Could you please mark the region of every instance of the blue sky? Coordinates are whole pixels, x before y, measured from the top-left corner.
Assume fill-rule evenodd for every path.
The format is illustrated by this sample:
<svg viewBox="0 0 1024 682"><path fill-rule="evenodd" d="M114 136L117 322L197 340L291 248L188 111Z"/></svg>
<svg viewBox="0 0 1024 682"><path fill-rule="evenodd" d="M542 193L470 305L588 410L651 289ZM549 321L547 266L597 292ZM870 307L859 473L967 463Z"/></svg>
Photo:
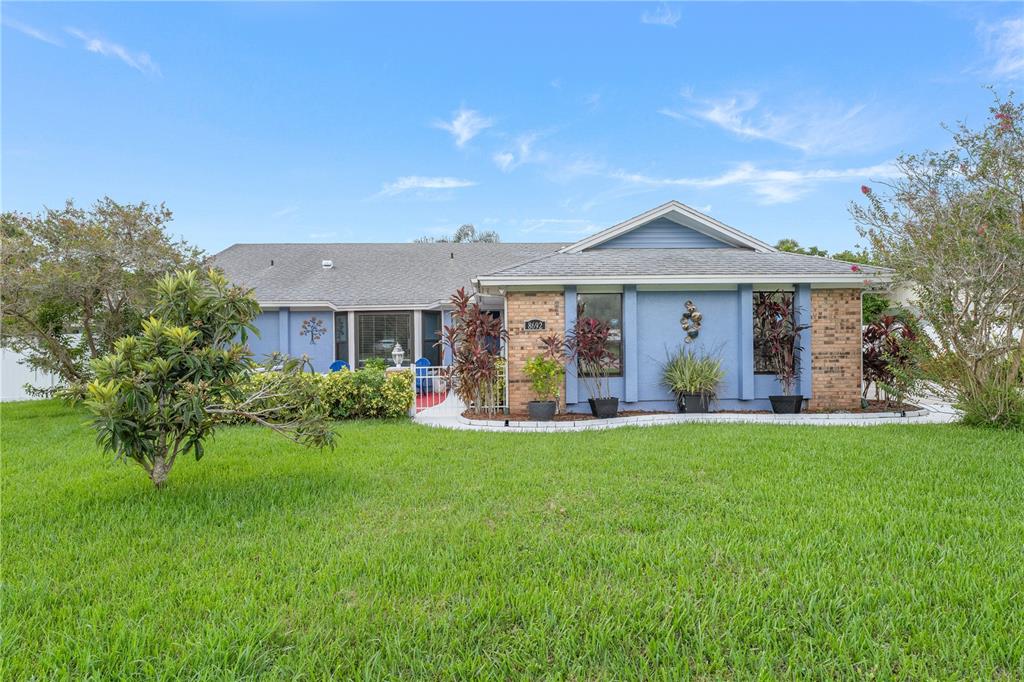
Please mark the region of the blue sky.
<svg viewBox="0 0 1024 682"><path fill-rule="evenodd" d="M35 211L71 198L86 204L106 193L119 201L165 202L175 213L174 231L211 252L241 241L401 241L449 232L463 222L498 231L506 241L570 241L675 198L768 241L789 236L834 250L854 245L858 238L845 208L862 183L885 179L897 153L945 146L941 121L982 122L991 99L985 83L1005 92L1024 80L1024 14L1019 3L953 4L656 4L178 4L2 4L2 201L4 210Z"/></svg>

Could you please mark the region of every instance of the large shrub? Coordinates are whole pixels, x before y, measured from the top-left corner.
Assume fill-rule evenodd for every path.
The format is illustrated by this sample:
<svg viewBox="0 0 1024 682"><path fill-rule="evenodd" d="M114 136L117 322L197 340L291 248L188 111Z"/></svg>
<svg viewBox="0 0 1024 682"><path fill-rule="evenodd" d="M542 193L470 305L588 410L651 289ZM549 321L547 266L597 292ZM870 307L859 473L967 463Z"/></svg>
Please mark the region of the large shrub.
<svg viewBox="0 0 1024 682"><path fill-rule="evenodd" d="M240 385L242 400L248 400L254 409L273 413L276 419L287 421L297 418L301 413L303 406L311 404L321 399L321 387L325 376L314 372L303 358L293 360L301 365L301 371L287 373L279 370L255 371L248 373ZM248 420L242 416L230 415L228 420L234 423L246 423ZM276 367L284 360L278 356L271 359L265 364ZM234 402L229 401L229 405L234 406ZM248 396L259 396L254 399Z"/></svg>
<svg viewBox="0 0 1024 682"><path fill-rule="evenodd" d="M327 405L331 415L336 419L361 418L396 418L406 416L414 398L412 373L408 371L384 372L374 367L353 371L346 369L326 375L319 384L320 397Z"/></svg>

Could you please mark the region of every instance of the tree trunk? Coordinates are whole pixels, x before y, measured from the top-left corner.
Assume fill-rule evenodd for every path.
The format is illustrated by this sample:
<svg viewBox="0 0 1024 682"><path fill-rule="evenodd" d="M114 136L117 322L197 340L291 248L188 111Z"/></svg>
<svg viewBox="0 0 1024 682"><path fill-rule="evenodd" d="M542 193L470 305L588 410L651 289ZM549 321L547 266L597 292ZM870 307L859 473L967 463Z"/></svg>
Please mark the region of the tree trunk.
<svg viewBox="0 0 1024 682"><path fill-rule="evenodd" d="M166 482L170 469L170 463L163 455L155 457L152 469L150 473L150 477L156 488L161 489Z"/></svg>

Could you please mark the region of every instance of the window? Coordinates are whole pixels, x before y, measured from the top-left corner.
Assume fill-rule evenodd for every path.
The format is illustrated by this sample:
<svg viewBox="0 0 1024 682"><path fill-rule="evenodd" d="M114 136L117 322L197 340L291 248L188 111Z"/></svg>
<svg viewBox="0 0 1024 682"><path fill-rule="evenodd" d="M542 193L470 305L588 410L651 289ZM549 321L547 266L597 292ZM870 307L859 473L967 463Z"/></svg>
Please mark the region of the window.
<svg viewBox="0 0 1024 682"><path fill-rule="evenodd" d="M368 359L383 358L391 365L391 355L395 345L400 343L405 353L406 360L410 360L413 353L412 332L413 328L412 313L406 311L393 313L358 313L356 322L358 363L361 367Z"/></svg>
<svg viewBox="0 0 1024 682"><path fill-rule="evenodd" d="M335 314L335 360L348 362L348 313L344 312L339 312Z"/></svg>
<svg viewBox="0 0 1024 682"><path fill-rule="evenodd" d="M754 368L755 373L768 374L776 374L774 359L765 335L764 320L759 318L758 311L762 304L774 302L779 304L795 316L794 296L793 292L783 292L755 291L754 296L754 318L753 322Z"/></svg>
<svg viewBox="0 0 1024 682"><path fill-rule="evenodd" d="M622 376L622 330L621 326L622 312L622 293L601 293L599 294L579 294L577 298L577 318L586 317L597 319L608 324L610 328L610 332L607 346L616 359L611 369L607 372L605 376Z"/></svg>
<svg viewBox="0 0 1024 682"><path fill-rule="evenodd" d="M442 349L437 345L440 339L441 329L441 312L423 312L421 322L422 340L422 356L428 360L432 366L440 366Z"/></svg>

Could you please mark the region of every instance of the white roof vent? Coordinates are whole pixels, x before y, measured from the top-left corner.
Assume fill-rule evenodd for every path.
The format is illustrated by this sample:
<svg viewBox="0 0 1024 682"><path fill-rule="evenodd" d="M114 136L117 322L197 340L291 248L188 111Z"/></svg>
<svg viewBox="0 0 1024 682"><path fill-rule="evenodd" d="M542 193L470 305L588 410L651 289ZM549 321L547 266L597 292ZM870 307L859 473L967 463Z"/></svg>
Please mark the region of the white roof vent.
<svg viewBox="0 0 1024 682"><path fill-rule="evenodd" d="M322 269L333 269L333 261L331 260L322 260Z"/></svg>

